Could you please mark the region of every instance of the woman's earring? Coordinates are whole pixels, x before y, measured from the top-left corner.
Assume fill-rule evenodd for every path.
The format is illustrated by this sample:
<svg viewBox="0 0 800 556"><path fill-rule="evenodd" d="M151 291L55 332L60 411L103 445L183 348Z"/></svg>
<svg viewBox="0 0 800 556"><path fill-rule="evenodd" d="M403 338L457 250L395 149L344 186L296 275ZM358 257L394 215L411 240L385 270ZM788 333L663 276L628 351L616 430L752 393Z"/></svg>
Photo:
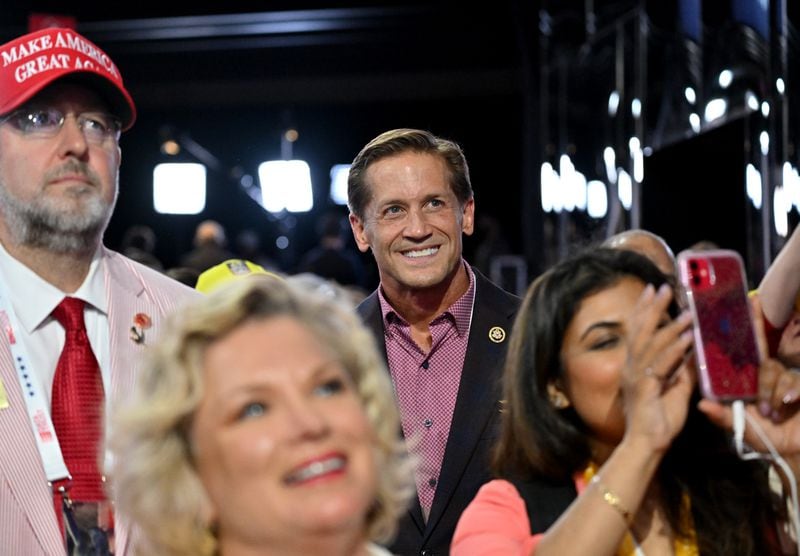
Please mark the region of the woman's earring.
<svg viewBox="0 0 800 556"><path fill-rule="evenodd" d="M569 400L563 392L557 387L551 383L547 385L548 395L551 404L557 409L563 409L568 408L571 404Z"/></svg>

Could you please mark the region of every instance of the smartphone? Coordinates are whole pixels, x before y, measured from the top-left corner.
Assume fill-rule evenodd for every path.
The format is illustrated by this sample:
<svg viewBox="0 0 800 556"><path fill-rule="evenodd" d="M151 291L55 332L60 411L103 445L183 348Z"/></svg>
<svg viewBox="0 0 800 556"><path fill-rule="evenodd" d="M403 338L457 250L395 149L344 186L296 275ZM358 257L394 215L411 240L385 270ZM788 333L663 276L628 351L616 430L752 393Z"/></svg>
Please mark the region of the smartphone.
<svg viewBox="0 0 800 556"><path fill-rule="evenodd" d="M754 324L747 293L747 281L741 256L733 250L688 250L680 253L678 257L679 278L684 291L686 301L693 317L694 347L701 391L704 397L722 402L738 400L753 401L758 395L758 372L760 360Z"/></svg>

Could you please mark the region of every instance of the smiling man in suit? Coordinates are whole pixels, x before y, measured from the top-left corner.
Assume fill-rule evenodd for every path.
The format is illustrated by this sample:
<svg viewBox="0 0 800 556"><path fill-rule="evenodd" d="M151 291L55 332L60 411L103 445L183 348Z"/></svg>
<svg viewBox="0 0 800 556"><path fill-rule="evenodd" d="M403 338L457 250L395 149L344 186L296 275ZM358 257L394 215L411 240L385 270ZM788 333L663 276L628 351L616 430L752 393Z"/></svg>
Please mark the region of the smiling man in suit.
<svg viewBox="0 0 800 556"><path fill-rule="evenodd" d="M115 516L104 485L104 442L108 407L131 390L142 351L158 332L166 314L184 299L199 293L104 247L101 240L117 200L120 157L119 137L135 121L135 107L116 66L102 50L71 29L48 29L31 33L0 46L0 325L0 437L5 441L0 453L0 553L25 555L124 554L127 532L124 516Z"/></svg>
<svg viewBox="0 0 800 556"><path fill-rule="evenodd" d="M462 258L462 235L473 233L475 204L466 160L459 145L421 130L399 129L383 133L366 145L352 162L348 182L350 221L357 245L364 252L371 249L380 274L380 287L357 308L384 348L401 412L403 433L416 460L417 499L401 524L399 534L389 550L397 554L446 555L457 520L480 486L489 479L488 454L499 426L499 395L497 385L505 354L505 341L521 300L497 287Z"/></svg>

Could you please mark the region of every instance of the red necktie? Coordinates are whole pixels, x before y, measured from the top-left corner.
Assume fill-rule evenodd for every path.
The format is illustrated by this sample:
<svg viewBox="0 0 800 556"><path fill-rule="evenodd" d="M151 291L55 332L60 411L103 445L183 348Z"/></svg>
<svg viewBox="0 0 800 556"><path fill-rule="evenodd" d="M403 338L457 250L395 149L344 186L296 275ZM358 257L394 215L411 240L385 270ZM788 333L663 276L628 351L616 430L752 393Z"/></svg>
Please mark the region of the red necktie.
<svg viewBox="0 0 800 556"><path fill-rule="evenodd" d="M102 477L99 468L101 439L103 435L103 409L104 391L99 367L89 342L84 322L84 303L81 299L66 297L54 310L52 315L65 329L65 345L58 361L53 382L52 401L52 420L66 466L72 477L69 493L71 499L84 502L92 502L105 500Z"/></svg>

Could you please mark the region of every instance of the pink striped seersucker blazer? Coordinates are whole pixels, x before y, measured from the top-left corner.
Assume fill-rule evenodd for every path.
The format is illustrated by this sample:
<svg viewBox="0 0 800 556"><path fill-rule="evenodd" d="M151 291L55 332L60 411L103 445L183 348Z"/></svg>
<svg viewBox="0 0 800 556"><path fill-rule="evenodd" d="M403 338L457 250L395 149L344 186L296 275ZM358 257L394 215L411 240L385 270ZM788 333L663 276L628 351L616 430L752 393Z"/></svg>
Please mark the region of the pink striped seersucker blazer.
<svg viewBox="0 0 800 556"><path fill-rule="evenodd" d="M0 333L0 376L7 392L9 407L0 410L0 553L16 556L64 556L65 551L56 520L51 493L47 483L12 360L7 335ZM131 392L143 349L156 338L167 314L187 300L200 294L182 284L110 250L102 249L102 262L105 266L105 284L109 302L108 309L111 363L111 402ZM144 343L136 343L129 337L136 313L145 313L152 318L152 327L146 331ZM115 545L117 556L125 555L128 539L128 527L123 516L117 516Z"/></svg>

